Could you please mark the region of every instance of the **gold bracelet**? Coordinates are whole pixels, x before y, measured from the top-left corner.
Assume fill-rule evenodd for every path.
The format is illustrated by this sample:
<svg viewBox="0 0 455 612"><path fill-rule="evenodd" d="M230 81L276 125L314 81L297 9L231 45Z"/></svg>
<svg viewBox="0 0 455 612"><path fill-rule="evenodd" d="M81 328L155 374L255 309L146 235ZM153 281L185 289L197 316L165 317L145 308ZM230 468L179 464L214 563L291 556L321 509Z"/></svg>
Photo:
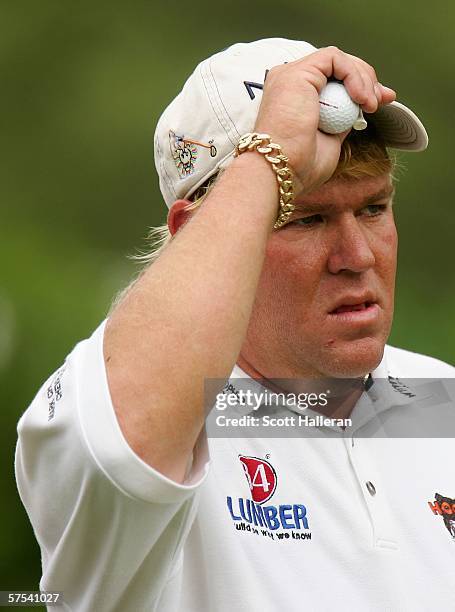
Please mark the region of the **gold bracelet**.
<svg viewBox="0 0 455 612"><path fill-rule="evenodd" d="M235 157L245 152L255 150L263 155L271 165L276 174L279 188L279 214L273 228L278 229L287 223L295 208L293 201L294 197L293 174L289 166L287 165L288 159L282 152L281 146L271 142L271 138L268 134L252 133L246 133L240 139L235 151Z"/></svg>

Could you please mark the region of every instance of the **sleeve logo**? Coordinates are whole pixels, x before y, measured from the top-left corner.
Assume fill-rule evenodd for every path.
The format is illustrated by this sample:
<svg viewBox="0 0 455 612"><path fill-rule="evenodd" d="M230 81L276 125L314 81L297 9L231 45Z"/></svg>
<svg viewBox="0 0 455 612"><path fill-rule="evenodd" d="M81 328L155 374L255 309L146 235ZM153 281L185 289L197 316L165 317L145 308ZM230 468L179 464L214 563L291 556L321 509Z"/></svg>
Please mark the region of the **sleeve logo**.
<svg viewBox="0 0 455 612"><path fill-rule="evenodd" d="M435 493L435 498L434 502L427 502L434 515L442 516L445 526L454 540L455 540L455 499L443 496L439 493Z"/></svg>

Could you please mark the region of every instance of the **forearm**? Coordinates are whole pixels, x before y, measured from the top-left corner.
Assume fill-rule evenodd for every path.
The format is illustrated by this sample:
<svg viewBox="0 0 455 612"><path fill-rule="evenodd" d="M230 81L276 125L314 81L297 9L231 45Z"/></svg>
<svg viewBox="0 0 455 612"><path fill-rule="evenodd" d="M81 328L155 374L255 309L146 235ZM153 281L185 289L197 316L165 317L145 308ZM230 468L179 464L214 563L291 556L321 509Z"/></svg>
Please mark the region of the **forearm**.
<svg viewBox="0 0 455 612"><path fill-rule="evenodd" d="M256 153L248 153L233 161L193 218L179 231L157 261L149 267L114 311L106 328L104 348L108 379L113 402L123 433L134 450L149 464L176 480L181 480L189 457L204 422L204 378L225 379L230 373L239 353L246 332L264 255L267 240L276 217L278 199L275 174L266 161Z"/></svg>

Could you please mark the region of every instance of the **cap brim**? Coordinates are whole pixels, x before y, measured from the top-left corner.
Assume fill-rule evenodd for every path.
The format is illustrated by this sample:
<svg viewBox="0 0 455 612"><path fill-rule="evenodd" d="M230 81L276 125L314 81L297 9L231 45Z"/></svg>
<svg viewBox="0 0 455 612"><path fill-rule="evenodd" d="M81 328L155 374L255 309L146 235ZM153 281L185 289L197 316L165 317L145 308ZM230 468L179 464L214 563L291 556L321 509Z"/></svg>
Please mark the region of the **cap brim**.
<svg viewBox="0 0 455 612"><path fill-rule="evenodd" d="M388 104L380 107L376 113L369 114L365 114L365 119L374 124L378 132L384 140L387 147L403 150L419 152L425 150L428 145L428 136L424 126L420 120L409 108L398 102L392 102Z"/></svg>

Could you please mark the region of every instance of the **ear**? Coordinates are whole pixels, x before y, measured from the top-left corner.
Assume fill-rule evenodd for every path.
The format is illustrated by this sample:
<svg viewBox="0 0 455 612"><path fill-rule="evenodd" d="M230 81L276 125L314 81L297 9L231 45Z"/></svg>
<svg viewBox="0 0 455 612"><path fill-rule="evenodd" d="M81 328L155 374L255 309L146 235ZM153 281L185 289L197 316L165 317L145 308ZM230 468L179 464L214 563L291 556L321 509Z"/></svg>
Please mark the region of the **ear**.
<svg viewBox="0 0 455 612"><path fill-rule="evenodd" d="M188 200L179 199L172 204L169 210L167 218L167 222L170 233L173 235L184 225L191 215L191 211L186 211L185 207L192 203Z"/></svg>

